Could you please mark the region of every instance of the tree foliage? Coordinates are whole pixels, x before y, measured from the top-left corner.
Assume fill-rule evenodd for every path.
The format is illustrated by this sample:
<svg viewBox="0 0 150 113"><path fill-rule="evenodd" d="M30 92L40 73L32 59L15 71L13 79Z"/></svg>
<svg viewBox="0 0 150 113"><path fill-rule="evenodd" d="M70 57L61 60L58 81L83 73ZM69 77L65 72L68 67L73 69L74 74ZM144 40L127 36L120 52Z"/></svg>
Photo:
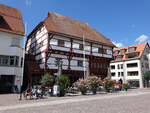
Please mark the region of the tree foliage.
<svg viewBox="0 0 150 113"><path fill-rule="evenodd" d="M56 80L60 86L60 89L63 90L67 89L69 87L70 83L70 81L68 77L64 75L60 75L59 78L58 76Z"/></svg>
<svg viewBox="0 0 150 113"><path fill-rule="evenodd" d="M144 74L144 80L149 81L150 79L150 71L146 71Z"/></svg>
<svg viewBox="0 0 150 113"><path fill-rule="evenodd" d="M146 71L144 74L144 79L146 82L148 88L148 84L150 79L150 71Z"/></svg>
<svg viewBox="0 0 150 113"><path fill-rule="evenodd" d="M48 74L49 73L47 73L43 75L41 81L42 86L47 86L48 87L53 85L54 81L54 77L53 76Z"/></svg>

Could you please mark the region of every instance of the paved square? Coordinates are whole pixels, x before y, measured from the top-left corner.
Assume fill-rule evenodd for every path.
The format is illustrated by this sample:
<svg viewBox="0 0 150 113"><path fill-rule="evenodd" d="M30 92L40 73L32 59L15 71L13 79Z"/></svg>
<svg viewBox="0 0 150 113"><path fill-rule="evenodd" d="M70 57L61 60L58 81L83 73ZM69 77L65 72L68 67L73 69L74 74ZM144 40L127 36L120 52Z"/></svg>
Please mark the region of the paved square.
<svg viewBox="0 0 150 113"><path fill-rule="evenodd" d="M150 96L150 91L149 89L145 89L141 90L138 89L127 92L124 92L108 94L104 95L100 94L91 96L84 96L64 97L51 97L46 99L36 100L26 100L18 101L17 99L18 95L0 95L0 99L1 99L1 97L4 102L1 101L0 104L0 113L48 113L150 113L150 106L149 108L150 102L149 100ZM8 98L4 97L7 96ZM17 98L12 98L15 97Z"/></svg>

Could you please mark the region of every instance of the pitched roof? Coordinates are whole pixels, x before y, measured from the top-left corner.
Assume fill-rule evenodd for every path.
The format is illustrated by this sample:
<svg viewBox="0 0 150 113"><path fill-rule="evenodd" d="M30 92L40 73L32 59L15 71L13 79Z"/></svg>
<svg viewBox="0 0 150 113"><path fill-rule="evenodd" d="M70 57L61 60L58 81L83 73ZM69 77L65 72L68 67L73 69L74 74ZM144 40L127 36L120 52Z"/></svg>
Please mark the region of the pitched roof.
<svg viewBox="0 0 150 113"><path fill-rule="evenodd" d="M98 42L102 43L106 45L114 47L115 46L109 39L104 36L88 25L86 23L72 19L68 17L57 14L52 12L48 12L48 16L47 17L43 22L46 27L47 28L49 32L56 32L69 35L81 38L83 38L83 33L85 38L85 39Z"/></svg>
<svg viewBox="0 0 150 113"><path fill-rule="evenodd" d="M115 57L120 56L122 56L122 57L121 61L120 59L119 62L122 61L130 60L137 59L141 58L142 54L143 54L144 50L148 44L147 42L139 44L138 44L125 47L121 48L114 49L113 54L114 52L113 56ZM134 58L126 58L126 54L127 55L131 53L138 53L138 56ZM135 48L135 51L131 52L128 51L129 48ZM115 58L115 59L110 62L118 62L118 60ZM119 51L124 50L126 51L122 53ZM118 52L118 54L114 54L117 52Z"/></svg>
<svg viewBox="0 0 150 113"><path fill-rule="evenodd" d="M15 8L10 7L2 4L0 4L0 16L1 20L0 27L0 31L2 31L12 33L22 35L24 35L25 32L23 22L22 17L20 13L20 11Z"/></svg>

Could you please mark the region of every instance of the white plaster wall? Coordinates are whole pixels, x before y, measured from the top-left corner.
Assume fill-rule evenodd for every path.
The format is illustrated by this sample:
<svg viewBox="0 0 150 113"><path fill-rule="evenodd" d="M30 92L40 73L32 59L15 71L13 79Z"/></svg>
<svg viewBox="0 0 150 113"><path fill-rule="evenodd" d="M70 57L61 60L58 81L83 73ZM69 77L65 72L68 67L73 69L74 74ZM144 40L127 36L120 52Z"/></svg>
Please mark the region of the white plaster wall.
<svg viewBox="0 0 150 113"><path fill-rule="evenodd" d="M12 67L4 66L0 66L0 75L6 75L4 76L11 75L15 75L15 78L14 85L18 85L18 89L21 83L22 85L22 68L20 67L21 61L22 56L23 58L23 53L24 49L23 49L21 44L22 38L23 37L19 35L9 34L11 33L0 32L0 55L16 56L19 56L19 60L18 67ZM19 40L19 46L21 47L16 47L12 46L11 47L12 43L13 38L18 38ZM19 82L17 81L20 80Z"/></svg>
<svg viewBox="0 0 150 113"><path fill-rule="evenodd" d="M32 43L36 41L36 45L35 43L36 47L35 46L36 50L34 53L30 53L34 55L35 54L37 54L45 50L47 46L48 38L48 32L46 28L45 27L44 25L39 31L38 29L34 35L34 33L32 34L27 42L26 52L28 53L28 52L30 48L30 45L32 49L33 45L31 45ZM40 46L41 45L43 46Z"/></svg>
<svg viewBox="0 0 150 113"><path fill-rule="evenodd" d="M56 59L57 58L62 58L63 63L62 68L63 70L67 70L68 69L68 65L69 63L67 57L68 56L56 54L52 54L50 58L49 58L47 62L48 62L49 66L48 64L49 69L58 69L58 66L56 66L56 61L55 63ZM73 57L70 63L70 66L71 70L75 70L82 71L84 70L84 63L83 63L83 67L79 67L77 64L78 59L79 60L82 60L83 61L83 58L75 57ZM85 59L85 67L87 71L89 65L88 60L89 59ZM42 67L42 66L43 65L39 66Z"/></svg>
<svg viewBox="0 0 150 113"><path fill-rule="evenodd" d="M110 70L112 74L112 72L117 73L115 75L117 76L112 77L114 76L110 77L114 80L117 80L117 82L120 78L124 81L122 82L127 82L129 80L138 80L140 82L140 86L142 89L143 83L141 83L142 79L142 75L143 76L141 72L141 64L140 60L129 60L131 61L120 62L110 63L110 67L111 65L115 65L115 69L112 69ZM132 72L133 71L138 71L138 76L128 76L127 72ZM137 63L138 65L138 67L135 67L127 68L127 64L129 64L130 63ZM123 69L118 69L117 65L119 64L123 64ZM122 77L123 76L118 77L118 72L124 72L124 76Z"/></svg>
<svg viewBox="0 0 150 113"><path fill-rule="evenodd" d="M115 73L115 76L110 77L114 80L117 80L117 82L120 78L125 81L125 78L122 76L118 77L118 72L124 72L124 77L125 75L124 69L118 69L118 63L119 65L123 64L124 66L124 63L122 62L117 62L115 63L111 63L110 66L113 65L115 65L115 69L111 69L110 71ZM123 68L124 68L124 67L123 66Z"/></svg>
<svg viewBox="0 0 150 113"><path fill-rule="evenodd" d="M50 40L50 42L52 49L60 50L65 51L70 51L71 45L70 38L65 37L61 36L59 36L55 35L53 39ZM91 48L90 43L86 42L85 43L84 50L79 50L79 44L83 44L83 41L77 40L73 40L73 50L71 50L75 53L83 54L84 52L86 55L90 55L90 52ZM112 48L107 46L103 46L103 48L107 49L107 52L108 54L101 55L103 54L99 53L98 52L98 48L101 47L102 49L102 45L98 44L93 44L92 51L94 52L92 53L94 56L98 56L102 57L102 56L106 58L112 58ZM58 45L58 39L66 41L65 42L64 46L66 47L60 47L56 46Z"/></svg>

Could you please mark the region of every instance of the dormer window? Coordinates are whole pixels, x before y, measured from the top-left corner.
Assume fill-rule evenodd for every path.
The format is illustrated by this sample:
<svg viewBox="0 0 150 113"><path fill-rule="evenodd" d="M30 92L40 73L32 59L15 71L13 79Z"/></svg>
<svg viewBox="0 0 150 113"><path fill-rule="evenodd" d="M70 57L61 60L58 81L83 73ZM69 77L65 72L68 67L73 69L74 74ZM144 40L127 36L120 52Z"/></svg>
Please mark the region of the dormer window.
<svg viewBox="0 0 150 113"><path fill-rule="evenodd" d="M123 57L124 56L117 56L116 59L117 61L121 61Z"/></svg>
<svg viewBox="0 0 150 113"><path fill-rule="evenodd" d="M120 54L124 54L126 51L127 50L124 49L120 50Z"/></svg>
<svg viewBox="0 0 150 113"><path fill-rule="evenodd" d="M126 58L135 58L139 56L139 53L130 53L126 55Z"/></svg>
<svg viewBox="0 0 150 113"><path fill-rule="evenodd" d="M129 49L128 47L128 52L132 52L136 51L136 47L130 47Z"/></svg>
<svg viewBox="0 0 150 113"><path fill-rule="evenodd" d="M118 55L119 51L115 51L114 54L114 55Z"/></svg>

